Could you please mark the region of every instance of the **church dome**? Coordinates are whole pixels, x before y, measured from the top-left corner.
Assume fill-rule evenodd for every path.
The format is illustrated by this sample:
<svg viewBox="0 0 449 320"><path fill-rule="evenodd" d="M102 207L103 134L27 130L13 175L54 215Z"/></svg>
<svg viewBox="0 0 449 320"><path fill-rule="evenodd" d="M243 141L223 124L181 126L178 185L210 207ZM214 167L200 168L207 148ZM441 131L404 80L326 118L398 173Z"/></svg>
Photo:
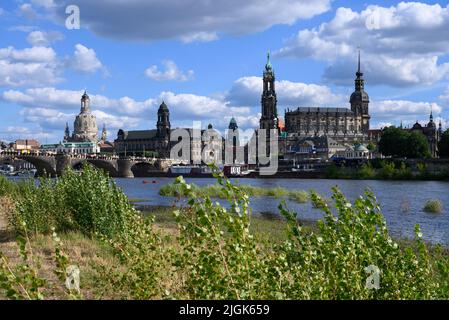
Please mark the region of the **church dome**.
<svg viewBox="0 0 449 320"><path fill-rule="evenodd" d="M237 122L233 116L230 121L229 126L228 128L232 130L236 130L238 127Z"/></svg>
<svg viewBox="0 0 449 320"><path fill-rule="evenodd" d="M420 122L416 122L413 126L412 129L415 130L421 130L422 128L422 126L418 123Z"/></svg>
<svg viewBox="0 0 449 320"><path fill-rule="evenodd" d="M81 109L74 122L74 129L72 139L68 139L73 142L86 142L88 141L93 142L97 142L98 130L96 121L96 117L91 113L90 108L90 101L89 97L85 91L81 99Z"/></svg>
<svg viewBox="0 0 449 320"><path fill-rule="evenodd" d="M363 90L359 91L357 91L353 92L350 98L350 103L359 102L369 102L369 97L367 93Z"/></svg>

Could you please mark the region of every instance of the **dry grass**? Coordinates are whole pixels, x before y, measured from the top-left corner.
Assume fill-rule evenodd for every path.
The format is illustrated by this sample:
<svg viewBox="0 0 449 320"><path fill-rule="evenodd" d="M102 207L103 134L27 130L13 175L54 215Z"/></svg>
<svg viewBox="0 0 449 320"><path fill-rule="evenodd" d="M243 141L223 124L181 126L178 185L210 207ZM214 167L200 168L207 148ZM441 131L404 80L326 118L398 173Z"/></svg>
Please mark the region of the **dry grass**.
<svg viewBox="0 0 449 320"><path fill-rule="evenodd" d="M80 270L80 284L82 293L85 299L112 299L117 298L113 292L101 287L103 282L99 280L98 266L120 266L119 261L115 258L110 250L94 239L90 239L79 233L68 233L60 235L64 249L70 259L70 263L77 266ZM41 235L37 235L31 239L30 245L32 249L34 264L38 272L39 277L48 280L43 293L45 299L67 299L64 284L60 282L54 273L55 267L54 254L55 248L51 236ZM8 259L10 265L14 266L21 263L18 247L15 241L9 241L0 243L0 250ZM0 293L0 299L5 299L3 298Z"/></svg>
<svg viewBox="0 0 449 320"><path fill-rule="evenodd" d="M80 271L80 282L83 294L86 299L114 298L113 292L109 292L102 296L95 296L92 292L99 292L98 272L97 271L98 266L118 265L120 264L109 249L96 240L88 238L80 233L69 233L60 235L63 245L65 251L71 259L70 263L79 267ZM29 261L38 272L39 277L46 279L47 283L43 293L46 299L66 299L64 284L60 282L54 272L55 268L55 263L54 256L55 248L51 236L47 235L37 235L30 238L29 247L32 253L32 261ZM14 208L14 204L10 198L6 197L0 197L0 250L8 260L10 266L14 267L22 262L19 253L19 249L17 244L14 239L14 233L8 226L8 218L9 214ZM0 294L0 299L5 299L5 297Z"/></svg>

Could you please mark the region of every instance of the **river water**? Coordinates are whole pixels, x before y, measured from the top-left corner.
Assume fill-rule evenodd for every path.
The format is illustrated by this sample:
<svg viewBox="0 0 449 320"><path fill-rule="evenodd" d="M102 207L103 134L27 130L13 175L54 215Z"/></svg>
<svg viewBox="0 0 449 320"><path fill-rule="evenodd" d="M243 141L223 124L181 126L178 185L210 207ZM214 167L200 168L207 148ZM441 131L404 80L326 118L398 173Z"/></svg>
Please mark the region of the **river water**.
<svg viewBox="0 0 449 320"><path fill-rule="evenodd" d="M315 190L320 194L328 198L331 196L331 188L336 185L352 202L368 188L374 191L387 222L391 235L408 238L413 237L414 224L420 224L424 239L431 242L449 245L449 182L425 181L392 181L364 180L280 179L241 179L239 183L268 188L279 186L290 189L307 190ZM172 205L176 199L159 196L158 192L162 185L173 182L174 178L142 178L128 179L116 178L116 182L131 199L142 199L142 204L155 206L164 205ZM322 217L321 211L312 207L310 203L300 204L290 201L286 201L289 209L296 211L300 220L315 221ZM250 203L254 213L266 212L277 213L279 200L271 198L253 198ZM422 210L428 199L440 199L445 207L441 214L426 213ZM214 179L201 178L186 178L187 182L202 186L216 183ZM151 183L143 183L144 180Z"/></svg>

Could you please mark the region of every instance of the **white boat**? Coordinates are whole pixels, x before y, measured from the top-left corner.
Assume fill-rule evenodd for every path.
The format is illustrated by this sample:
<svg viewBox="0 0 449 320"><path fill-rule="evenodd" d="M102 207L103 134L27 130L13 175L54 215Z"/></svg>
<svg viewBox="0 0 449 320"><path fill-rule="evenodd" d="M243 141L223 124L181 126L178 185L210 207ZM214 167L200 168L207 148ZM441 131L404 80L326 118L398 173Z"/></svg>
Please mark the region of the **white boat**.
<svg viewBox="0 0 449 320"><path fill-rule="evenodd" d="M191 173L193 168L197 168L193 166L183 166L175 165L170 167L170 172L173 174L189 174Z"/></svg>

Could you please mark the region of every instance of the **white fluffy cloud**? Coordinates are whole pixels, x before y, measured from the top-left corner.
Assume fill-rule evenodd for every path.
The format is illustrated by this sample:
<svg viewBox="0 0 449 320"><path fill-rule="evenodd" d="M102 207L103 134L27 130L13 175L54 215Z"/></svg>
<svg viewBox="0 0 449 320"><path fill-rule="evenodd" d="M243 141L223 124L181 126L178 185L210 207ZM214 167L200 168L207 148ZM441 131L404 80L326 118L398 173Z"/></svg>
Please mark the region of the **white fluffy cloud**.
<svg viewBox="0 0 449 320"><path fill-rule="evenodd" d="M0 86L14 87L27 86L38 86L58 83L62 80L60 77L61 70L57 59L56 54L52 48L42 47L35 47L18 50L11 46L6 48L0 48Z"/></svg>
<svg viewBox="0 0 449 320"><path fill-rule="evenodd" d="M202 121L206 124L211 122L216 126L222 128L227 127L230 117L234 116L242 122L238 125L248 125L252 126L257 122L250 108L231 106L229 102L222 99L190 94L178 94L171 92L163 92L158 95L143 101L137 101L128 97L113 99L100 95L90 94L91 102L91 108L96 116L99 124L105 123L108 128L116 129L120 128L131 129L139 125L144 128L154 128L157 121L156 117L157 109L162 101L166 102L169 107L173 126L192 126L193 121ZM22 91L16 90L4 91L0 98L2 100L22 107L21 115L24 117L25 121L38 123L43 129L54 130L59 129L67 122L71 123L79 110L82 91L62 90L49 87L45 88L33 88Z"/></svg>
<svg viewBox="0 0 449 320"><path fill-rule="evenodd" d="M55 6L54 1L52 0L31 0L31 3L37 6L43 7L46 8L51 8Z"/></svg>
<svg viewBox="0 0 449 320"><path fill-rule="evenodd" d="M88 48L81 44L76 44L74 54L70 64L73 69L80 72L85 73L94 73L99 70L104 69L103 65L98 58L94 49Z"/></svg>
<svg viewBox="0 0 449 320"><path fill-rule="evenodd" d="M181 36L181 41L185 43L198 42L208 42L213 41L218 39L218 34L215 32L194 32L194 33Z"/></svg>
<svg viewBox="0 0 449 320"><path fill-rule="evenodd" d="M326 86L287 81L288 80L282 80L275 83L279 107L297 107L301 106L305 107L324 106L328 107L337 106L341 107L348 104L344 96L335 94ZM242 77L235 81L227 96L233 104L249 106L253 107L255 106L259 107L263 81L261 77L251 76L253 77Z"/></svg>
<svg viewBox="0 0 449 320"><path fill-rule="evenodd" d="M29 122L39 126L43 128L52 130L56 130L60 129L62 131L66 122L73 121L75 114L67 114L60 111L59 110L37 107L35 108L25 108L20 111L20 113L23 118L25 122Z"/></svg>
<svg viewBox="0 0 449 320"><path fill-rule="evenodd" d="M37 14L32 5L28 3L24 3L19 6L19 14L29 20L33 20L37 18Z"/></svg>
<svg viewBox="0 0 449 320"><path fill-rule="evenodd" d="M65 90L56 89L52 87L46 87L44 88L32 88L24 91L14 90L9 90L4 92L1 97L5 101L27 107L42 107L48 109L70 110L76 113L80 107L80 101L83 91ZM137 116L148 111L151 107L155 106L155 100L151 99L144 101L137 101L128 97L124 97L117 99L111 99L101 95L90 95L92 109L100 109L118 114L133 116Z"/></svg>
<svg viewBox="0 0 449 320"><path fill-rule="evenodd" d="M185 73L179 69L175 62L170 60L164 60L162 63L164 70L159 70L158 65L153 65L145 70L145 75L149 78L156 81L167 81L171 80L178 81L188 81L194 78L194 70L189 70Z"/></svg>
<svg viewBox="0 0 449 320"><path fill-rule="evenodd" d="M361 46L363 52L362 61L368 83L376 84L388 84L396 86L402 86L422 84L431 84L449 75L449 63L439 63L439 58L449 53L449 39L446 35L449 28L449 6L443 7L439 4L432 5L416 2L401 2L395 6L387 7L372 5L360 12L355 12L348 8L338 8L333 19L315 28L302 30L287 42L275 55L282 56L310 57L315 59L328 61L330 65L325 74L325 78L333 82L349 84L354 74L356 63L356 46Z"/></svg>
<svg viewBox="0 0 449 320"><path fill-rule="evenodd" d="M441 114L443 109L438 103L424 102L418 102L402 100L384 100L382 101L373 101L370 105L370 112L374 125L378 124L382 124L395 122L396 125L402 121L406 124L413 123L417 121L428 121L431 110L435 116Z"/></svg>
<svg viewBox="0 0 449 320"><path fill-rule="evenodd" d="M221 33L244 34L262 31L276 24L292 24L300 19L307 19L329 10L331 0L276 0L265 1L262 3L258 0L217 0L211 1L199 0L155 0L151 1L143 0L125 1L107 0L101 1L79 0L64 0L59 2L54 11L61 21L66 18L62 9L69 5L79 5L82 17L82 27L86 27L95 33L103 36L127 40L148 41L162 39L180 39L185 42L215 40Z"/></svg>
<svg viewBox="0 0 449 320"><path fill-rule="evenodd" d="M60 133L60 138L62 138L65 123L68 123L72 127L73 122L77 113L71 113L61 112L60 110L45 108L23 108L20 113L25 122L33 123L43 130L53 130ZM120 128L134 128L139 122L138 118L119 116L110 114L100 110L94 110L93 113L96 117L99 128L102 128L102 124L105 124L108 130L117 130Z"/></svg>
<svg viewBox="0 0 449 320"><path fill-rule="evenodd" d="M443 94L439 96L439 100L443 103L445 104L449 104L449 85Z"/></svg>
<svg viewBox="0 0 449 320"><path fill-rule="evenodd" d="M52 43L59 40L61 40L65 37L60 32L50 31L52 32L38 31L31 31L27 37L27 41L33 46L44 46L44 47L48 46Z"/></svg>

